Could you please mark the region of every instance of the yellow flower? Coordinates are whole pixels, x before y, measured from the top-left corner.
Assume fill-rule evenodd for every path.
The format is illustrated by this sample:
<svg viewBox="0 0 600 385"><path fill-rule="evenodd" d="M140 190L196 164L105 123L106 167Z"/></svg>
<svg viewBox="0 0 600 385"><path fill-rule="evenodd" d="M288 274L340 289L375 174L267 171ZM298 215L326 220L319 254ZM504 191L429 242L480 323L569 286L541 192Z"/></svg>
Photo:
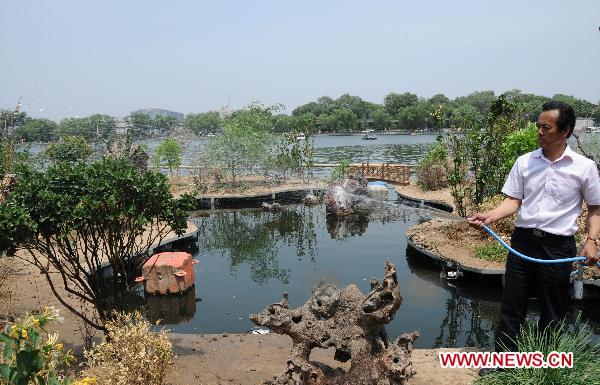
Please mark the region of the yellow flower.
<svg viewBox="0 0 600 385"><path fill-rule="evenodd" d="M58 351L62 351L63 347L63 344L61 343L57 343L56 346L56 350Z"/></svg>
<svg viewBox="0 0 600 385"><path fill-rule="evenodd" d="M33 321L34 325L39 327L40 325L40 320L36 318L33 318Z"/></svg>
<svg viewBox="0 0 600 385"><path fill-rule="evenodd" d="M28 333L26 329L22 329L21 333L21 337L25 339L28 339Z"/></svg>

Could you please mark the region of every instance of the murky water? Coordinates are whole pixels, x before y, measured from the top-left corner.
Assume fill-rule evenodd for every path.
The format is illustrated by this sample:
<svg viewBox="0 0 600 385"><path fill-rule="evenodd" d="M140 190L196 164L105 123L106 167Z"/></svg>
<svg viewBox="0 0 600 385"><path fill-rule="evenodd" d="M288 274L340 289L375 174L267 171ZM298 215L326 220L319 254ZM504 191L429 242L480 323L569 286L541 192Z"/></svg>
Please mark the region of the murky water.
<svg viewBox="0 0 600 385"><path fill-rule="evenodd" d="M283 211L276 213L253 209L218 211L199 214L192 219L200 227L199 252L194 256L201 262L195 266L196 287L186 295L166 298L148 297L153 318L161 318L175 331L183 333L240 333L248 331L254 326L248 319L249 314L262 311L266 306L281 299L283 292L289 292L290 307L300 307L311 294L311 290L322 278L341 287L354 283L366 294L371 277L382 278L386 260L396 264L403 302L394 319L387 327L390 336L394 337L406 331L418 330L422 333L415 346L422 348L472 346L491 348L500 306L501 286L499 281L474 277L460 281L447 281L440 277L440 269L423 256L408 249L405 234L408 227L431 217L431 211L421 212L412 208L394 204L395 208L387 208L387 204L367 214L338 219L326 218L324 206L306 207L302 205L285 206ZM597 318L592 309L586 309L585 318L593 321ZM536 317L533 310L529 317Z"/></svg>

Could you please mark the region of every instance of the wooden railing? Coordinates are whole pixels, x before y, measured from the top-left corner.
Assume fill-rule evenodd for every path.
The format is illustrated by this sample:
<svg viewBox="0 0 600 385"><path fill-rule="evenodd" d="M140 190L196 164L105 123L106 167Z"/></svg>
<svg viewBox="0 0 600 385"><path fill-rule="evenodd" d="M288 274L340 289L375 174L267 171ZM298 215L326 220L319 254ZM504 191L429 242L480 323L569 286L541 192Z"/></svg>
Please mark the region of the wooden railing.
<svg viewBox="0 0 600 385"><path fill-rule="evenodd" d="M363 163L361 164L352 164L348 166L347 173L351 173L357 171L361 171L365 178L371 180L384 180L395 184L406 185L410 184L410 178L411 166L407 165L386 163L376 164Z"/></svg>

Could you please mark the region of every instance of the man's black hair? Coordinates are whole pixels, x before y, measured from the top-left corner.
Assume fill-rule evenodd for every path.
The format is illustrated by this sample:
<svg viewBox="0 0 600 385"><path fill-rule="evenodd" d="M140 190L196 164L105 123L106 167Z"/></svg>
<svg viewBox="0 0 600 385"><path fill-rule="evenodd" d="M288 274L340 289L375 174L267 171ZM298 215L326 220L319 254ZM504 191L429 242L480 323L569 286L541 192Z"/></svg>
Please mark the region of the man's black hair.
<svg viewBox="0 0 600 385"><path fill-rule="evenodd" d="M561 131L569 130L567 137L568 138L570 137L573 131L575 125L576 119L575 113L572 107L568 104L564 102L555 100L551 100L543 104L543 111L558 110L559 114L556 122L559 129Z"/></svg>

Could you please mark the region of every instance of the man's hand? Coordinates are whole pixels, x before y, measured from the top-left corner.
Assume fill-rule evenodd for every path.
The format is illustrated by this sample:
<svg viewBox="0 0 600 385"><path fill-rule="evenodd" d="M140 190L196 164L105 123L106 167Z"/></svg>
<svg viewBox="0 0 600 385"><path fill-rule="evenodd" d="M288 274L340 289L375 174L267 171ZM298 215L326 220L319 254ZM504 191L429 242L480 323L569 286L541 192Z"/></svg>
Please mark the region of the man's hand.
<svg viewBox="0 0 600 385"><path fill-rule="evenodd" d="M600 260L600 256L597 255L598 252L596 243L592 240L588 238L585 243L581 253L582 256L586 257L586 259L583 263L584 265L589 266L595 265Z"/></svg>
<svg viewBox="0 0 600 385"><path fill-rule="evenodd" d="M498 219L499 218L496 218L494 214L490 212L485 212L481 213L478 213L466 218L469 224L473 227L477 228L482 229L484 224L487 225Z"/></svg>
<svg viewBox="0 0 600 385"><path fill-rule="evenodd" d="M499 206L492 210L487 212L479 213L473 215L467 218L468 223L472 226L477 228L482 229L483 225L487 225L493 222L507 217L517 212L521 205L521 200L513 197L507 196L500 204Z"/></svg>

